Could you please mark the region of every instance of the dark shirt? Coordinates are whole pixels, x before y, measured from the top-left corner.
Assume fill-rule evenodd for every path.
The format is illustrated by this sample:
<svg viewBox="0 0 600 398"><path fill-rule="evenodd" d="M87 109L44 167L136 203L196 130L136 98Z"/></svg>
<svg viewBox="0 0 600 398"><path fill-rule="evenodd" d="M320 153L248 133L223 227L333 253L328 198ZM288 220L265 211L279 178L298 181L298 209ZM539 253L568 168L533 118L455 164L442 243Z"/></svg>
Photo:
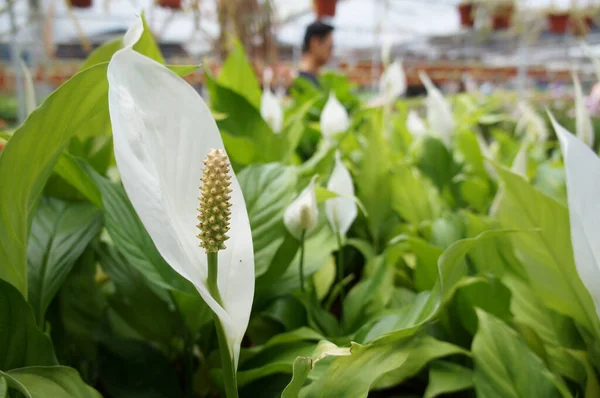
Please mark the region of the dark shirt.
<svg viewBox="0 0 600 398"><path fill-rule="evenodd" d="M320 85L318 81L317 76L309 72L303 71L299 71L299 76L304 78L312 82L316 87L320 87Z"/></svg>

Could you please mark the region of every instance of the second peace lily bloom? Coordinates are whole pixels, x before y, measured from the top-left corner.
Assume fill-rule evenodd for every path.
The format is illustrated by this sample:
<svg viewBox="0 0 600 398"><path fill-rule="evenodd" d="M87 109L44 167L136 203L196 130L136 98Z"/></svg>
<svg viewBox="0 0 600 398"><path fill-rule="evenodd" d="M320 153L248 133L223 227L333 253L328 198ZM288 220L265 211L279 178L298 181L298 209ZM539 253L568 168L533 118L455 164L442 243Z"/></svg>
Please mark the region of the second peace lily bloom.
<svg viewBox="0 0 600 398"><path fill-rule="evenodd" d="M113 132L115 157L127 195L160 254L173 269L194 285L204 300L221 322L234 370L237 366L241 342L248 324L254 293L254 263L252 239L248 215L240 186L233 172L229 171L223 143L217 125L204 101L190 85L166 67L134 51L133 46L141 37L143 27L140 19L125 35L123 49L115 53L108 67L109 95L109 109ZM215 157L228 186L217 201L230 205L228 217L218 226L229 226L228 237L222 236L224 246L219 245L217 282L220 300L209 292L207 255L199 240L198 217L205 223L212 222L205 212L200 215L201 199L208 200L203 189L203 158L212 163Z"/></svg>
<svg viewBox="0 0 600 398"><path fill-rule="evenodd" d="M344 132L349 129L350 123L349 116L346 110L336 97L332 91L329 95L328 100L322 111L320 118L320 126L322 135L329 141L333 140L337 134Z"/></svg>

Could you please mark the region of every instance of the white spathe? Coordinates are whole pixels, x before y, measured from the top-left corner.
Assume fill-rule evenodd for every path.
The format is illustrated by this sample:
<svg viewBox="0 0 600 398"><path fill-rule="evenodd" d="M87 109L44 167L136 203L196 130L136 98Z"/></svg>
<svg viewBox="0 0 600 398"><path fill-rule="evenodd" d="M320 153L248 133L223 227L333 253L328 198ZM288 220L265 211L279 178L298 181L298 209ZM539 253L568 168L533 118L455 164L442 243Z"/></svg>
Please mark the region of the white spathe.
<svg viewBox="0 0 600 398"><path fill-rule="evenodd" d="M337 151L335 157L335 166L327 185L328 190L339 195L338 197L328 199L325 204L326 215L333 230L341 237L345 236L357 216L358 212L357 205L354 199L354 187L351 174L342 162L340 152Z"/></svg>
<svg viewBox="0 0 600 398"><path fill-rule="evenodd" d="M383 65L386 67L391 63L392 55L392 50L393 42L391 38L387 37L383 39L381 50L381 57Z"/></svg>
<svg viewBox="0 0 600 398"><path fill-rule="evenodd" d="M317 226L318 216L318 211L315 186L317 176L314 176L306 188L301 193L286 209L284 213L284 223L289 232L297 239L300 240L304 230L307 237Z"/></svg>
<svg viewBox="0 0 600 398"><path fill-rule="evenodd" d="M556 132L561 146L565 165L571 239L576 267L581 280L588 290L595 304L597 314L600 318L600 246L597 242L600 242L600 159L586 144L566 130L551 117Z"/></svg>
<svg viewBox="0 0 600 398"><path fill-rule="evenodd" d="M528 147L526 139L522 144L516 156L515 157L511 166L511 171L524 177L527 178L528 154Z"/></svg>
<svg viewBox="0 0 600 398"><path fill-rule="evenodd" d="M594 140L594 133L593 124L586 106L580 82L576 73L573 72L572 76L573 76L575 100L576 128L576 136L587 145L593 148Z"/></svg>
<svg viewBox="0 0 600 398"><path fill-rule="evenodd" d="M527 102L522 101L518 103L518 108L521 113L521 117L518 121L515 129L518 136L526 135L531 140L540 144L544 143L548 140L549 134L545 121Z"/></svg>
<svg viewBox="0 0 600 398"><path fill-rule="evenodd" d="M381 77L379 83L380 93L383 97L386 103L390 103L400 96L405 94L407 87L406 76L404 70L400 61L397 60L387 67Z"/></svg>
<svg viewBox="0 0 600 398"><path fill-rule="evenodd" d="M199 247L197 220L203 161L211 149L225 149L217 125L204 101L188 83L164 66L136 52L132 48L143 32L142 21L138 20L125 35L123 49L115 53L108 66L109 108L113 132L115 156L125 190L135 210L161 255L172 268L193 284L209 307L215 312L223 326L234 365L237 369L241 341L248 325L254 292L254 261L251 231L243 195L235 174L231 173L231 227L226 249L219 252L218 286L224 306L218 304L207 289L207 258L203 249Z"/></svg>
<svg viewBox="0 0 600 398"><path fill-rule="evenodd" d="M407 117L406 126L409 132L415 137L421 137L427 134L427 127L424 121L418 114L416 110L410 110Z"/></svg>
<svg viewBox="0 0 600 398"><path fill-rule="evenodd" d="M262 117L269 125L275 133L280 133L283 125L283 110L280 102L278 98L272 93L267 85L265 85L262 95L261 99L260 112Z"/></svg>
<svg viewBox="0 0 600 398"><path fill-rule="evenodd" d="M320 118L320 126L322 135L328 140L332 140L335 136L335 135L346 131L349 127L350 123L349 116L346 110L336 97L332 91L322 111Z"/></svg>
<svg viewBox="0 0 600 398"><path fill-rule="evenodd" d="M425 72L420 71L419 76L427 91L426 105L427 111L427 119L430 131L444 142L448 146L450 147L455 128L455 124L450 103L446 100L441 92L437 88Z"/></svg>

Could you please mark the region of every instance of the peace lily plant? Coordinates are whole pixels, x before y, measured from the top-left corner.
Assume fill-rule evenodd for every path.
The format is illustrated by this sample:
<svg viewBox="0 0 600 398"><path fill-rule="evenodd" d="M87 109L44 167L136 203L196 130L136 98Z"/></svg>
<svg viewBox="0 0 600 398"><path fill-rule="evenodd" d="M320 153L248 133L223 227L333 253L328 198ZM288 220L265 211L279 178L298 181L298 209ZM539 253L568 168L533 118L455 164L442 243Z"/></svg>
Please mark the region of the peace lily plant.
<svg viewBox="0 0 600 398"><path fill-rule="evenodd" d="M444 142L448 146L452 145L451 144L455 128L455 124L451 106L447 100L434 84L426 73L421 71L419 72L419 76L427 91L426 105L427 113L427 119L430 130Z"/></svg>
<svg viewBox="0 0 600 398"><path fill-rule="evenodd" d="M345 108L339 101L333 92L331 92L320 116L320 126L322 134L328 143L331 143L337 134L344 132L349 129L350 123L349 116Z"/></svg>
<svg viewBox="0 0 600 398"><path fill-rule="evenodd" d="M270 84L272 80L273 73L270 68L266 68L263 76L263 90L261 98L260 111L262 117L269 125L275 133L280 133L283 125L283 110L280 101L275 94L271 93Z"/></svg>
<svg viewBox="0 0 600 398"><path fill-rule="evenodd" d="M140 19L124 36L124 48L114 54L108 68L109 94L109 109L113 132L115 157L127 195L160 254L173 269L193 284L214 314L220 349L225 389L228 397L237 397L236 374L241 342L248 324L254 293L254 261L251 231L243 195L235 175L231 170L217 126L206 104L193 88L166 67L134 51L133 46L143 34L143 25Z"/></svg>

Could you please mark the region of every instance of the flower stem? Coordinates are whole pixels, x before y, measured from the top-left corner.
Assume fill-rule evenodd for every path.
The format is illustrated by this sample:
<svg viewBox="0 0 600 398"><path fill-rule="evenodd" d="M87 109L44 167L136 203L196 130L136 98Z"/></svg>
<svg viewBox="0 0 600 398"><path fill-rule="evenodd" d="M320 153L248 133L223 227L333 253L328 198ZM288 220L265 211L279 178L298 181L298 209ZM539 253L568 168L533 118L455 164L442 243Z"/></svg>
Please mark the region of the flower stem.
<svg viewBox="0 0 600 398"><path fill-rule="evenodd" d="M304 273L304 265L305 243L305 239L306 231L307 230L303 229L301 234L300 243L300 257L299 270L300 282L301 292L303 293L305 292Z"/></svg>
<svg viewBox="0 0 600 398"><path fill-rule="evenodd" d="M217 315L213 311L213 316L217 334L222 367L225 390L227 398L238 398L236 372L228 346L223 327ZM223 306L217 282L218 278L218 253L207 253L208 265L208 279L207 281L208 289L211 295L219 305Z"/></svg>
<svg viewBox="0 0 600 398"><path fill-rule="evenodd" d="M337 268L337 276L338 284L340 288L340 295L339 293L340 301L340 322L343 317L343 305L345 297L344 279L344 275L343 250L343 246L341 234L336 232L336 235L338 247Z"/></svg>

